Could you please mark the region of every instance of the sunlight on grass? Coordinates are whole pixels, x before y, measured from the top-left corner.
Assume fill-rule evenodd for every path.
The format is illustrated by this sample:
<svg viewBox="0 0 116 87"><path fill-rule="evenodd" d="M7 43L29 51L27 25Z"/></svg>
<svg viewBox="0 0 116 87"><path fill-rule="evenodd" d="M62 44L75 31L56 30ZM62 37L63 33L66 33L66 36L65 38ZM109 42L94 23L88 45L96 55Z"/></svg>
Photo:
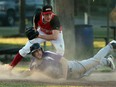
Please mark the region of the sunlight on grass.
<svg viewBox="0 0 116 87"><path fill-rule="evenodd" d="M25 71L30 69L28 68L30 67L17 67L13 70L18 71L24 71L25 69Z"/></svg>
<svg viewBox="0 0 116 87"><path fill-rule="evenodd" d="M28 40L27 38L0 38L0 44L6 44L19 45L25 45ZM49 42L46 43L47 46L51 46L51 43ZM41 45L43 46L45 44L42 43Z"/></svg>
<svg viewBox="0 0 116 87"><path fill-rule="evenodd" d="M0 38L0 43L2 44L6 44L19 45L25 45L28 40L27 38ZM105 42L103 41L94 41L94 43L93 43L95 48L101 48L105 46ZM51 43L49 42L46 43L47 46L51 46ZM43 46L45 44L42 43L41 45Z"/></svg>
<svg viewBox="0 0 116 87"><path fill-rule="evenodd" d="M101 48L105 46L105 42L103 41L94 41L94 47L97 48Z"/></svg>
<svg viewBox="0 0 116 87"><path fill-rule="evenodd" d="M27 42L27 38L0 38L0 43L5 44L10 44L19 45L17 44L22 45L23 45Z"/></svg>

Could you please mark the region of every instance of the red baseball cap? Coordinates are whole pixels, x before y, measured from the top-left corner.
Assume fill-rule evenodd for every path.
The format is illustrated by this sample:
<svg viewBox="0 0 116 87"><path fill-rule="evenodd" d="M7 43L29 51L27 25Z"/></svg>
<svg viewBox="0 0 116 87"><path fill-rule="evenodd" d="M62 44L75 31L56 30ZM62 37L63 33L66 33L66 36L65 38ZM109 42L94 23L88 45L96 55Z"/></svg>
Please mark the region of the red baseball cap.
<svg viewBox="0 0 116 87"><path fill-rule="evenodd" d="M43 6L42 11L43 14L49 14L53 13L52 10L52 6L48 5L44 5L46 6Z"/></svg>

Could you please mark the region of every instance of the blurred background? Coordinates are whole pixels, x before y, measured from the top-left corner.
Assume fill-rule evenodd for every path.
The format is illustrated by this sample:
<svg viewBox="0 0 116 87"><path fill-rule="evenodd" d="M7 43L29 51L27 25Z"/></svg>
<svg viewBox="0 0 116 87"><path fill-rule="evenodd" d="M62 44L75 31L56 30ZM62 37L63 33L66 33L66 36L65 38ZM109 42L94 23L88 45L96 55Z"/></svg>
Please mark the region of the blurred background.
<svg viewBox="0 0 116 87"><path fill-rule="evenodd" d="M5 63L12 60L14 55L18 52L18 50L24 46L28 40L26 36L25 35L25 27L29 26L33 26L32 24L32 20L35 10L38 9L38 12L44 5L48 4L53 6L53 11L58 15L63 28L64 39L66 47L65 48L65 54L64 56L70 59L71 58L82 59L90 57L94 55L97 51L103 47L108 44L108 42L112 40L112 39L116 39L116 10L115 6L116 4L116 0L0 0L0 61L5 62ZM50 42L40 44L44 47L44 50L50 50L54 51L55 49L54 48ZM28 55L27 58L22 59L28 61L29 60Z"/></svg>

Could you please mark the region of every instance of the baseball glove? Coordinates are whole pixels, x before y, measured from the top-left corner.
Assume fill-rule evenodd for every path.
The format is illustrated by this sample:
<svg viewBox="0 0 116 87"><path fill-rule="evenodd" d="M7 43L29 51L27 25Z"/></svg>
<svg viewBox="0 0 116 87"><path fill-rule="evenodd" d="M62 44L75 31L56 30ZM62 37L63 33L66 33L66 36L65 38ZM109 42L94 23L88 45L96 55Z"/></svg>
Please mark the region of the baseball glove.
<svg viewBox="0 0 116 87"><path fill-rule="evenodd" d="M26 36L27 36L29 40L31 40L35 38L39 35L39 32L34 29L34 27L27 27L25 30Z"/></svg>

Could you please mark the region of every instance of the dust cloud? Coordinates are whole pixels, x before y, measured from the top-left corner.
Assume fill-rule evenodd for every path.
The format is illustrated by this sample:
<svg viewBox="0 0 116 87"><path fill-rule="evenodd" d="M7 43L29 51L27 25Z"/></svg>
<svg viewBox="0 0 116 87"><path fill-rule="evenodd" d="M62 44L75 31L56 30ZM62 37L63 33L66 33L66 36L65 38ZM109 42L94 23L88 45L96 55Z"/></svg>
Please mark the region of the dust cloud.
<svg viewBox="0 0 116 87"><path fill-rule="evenodd" d="M59 79L53 78L50 76L50 78L47 74L46 76L43 72L36 72L36 71L31 74L30 73L28 70L17 70L16 68L11 71L11 70L4 69L4 64L0 64L0 80L26 80L35 81L48 82L55 83L68 81L69 80L65 80L62 78ZM116 81L115 75L116 77L116 72L114 71L115 72L111 72L103 73L104 72L100 73L93 73L89 76L82 78L79 80L77 81ZM70 79L69 81L71 81Z"/></svg>
<svg viewBox="0 0 116 87"><path fill-rule="evenodd" d="M112 71L114 72L107 72L97 73L93 73L89 76L88 77L84 77L83 80L92 81L116 81L116 76L115 78L116 74L116 71Z"/></svg>
<svg viewBox="0 0 116 87"><path fill-rule="evenodd" d="M29 70L17 70L17 68L15 68L12 70L10 70L6 69L5 65L4 64L0 64L0 80L27 80L36 81L49 82L53 82L57 79L48 76L44 74L45 72L44 73L39 71L40 72L34 71L33 70L33 74L32 72L31 74ZM59 80L61 80L60 78Z"/></svg>

